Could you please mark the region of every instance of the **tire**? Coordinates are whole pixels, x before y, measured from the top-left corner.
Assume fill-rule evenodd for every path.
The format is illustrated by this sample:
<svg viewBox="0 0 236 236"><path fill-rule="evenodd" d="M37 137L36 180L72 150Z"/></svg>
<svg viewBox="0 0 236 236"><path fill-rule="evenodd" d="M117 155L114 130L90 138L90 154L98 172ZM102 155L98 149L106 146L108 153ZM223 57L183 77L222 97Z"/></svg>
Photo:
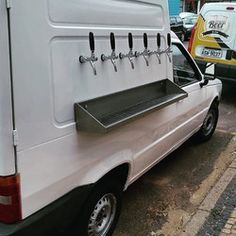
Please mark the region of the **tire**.
<svg viewBox="0 0 236 236"><path fill-rule="evenodd" d="M113 232L118 221L121 209L122 195L122 188L121 184L117 181L108 181L97 184L86 202L80 214L80 219L78 227L78 236L111 236Z"/></svg>
<svg viewBox="0 0 236 236"><path fill-rule="evenodd" d="M214 103L213 104L210 108L206 116L200 129L196 134L195 136L195 140L198 142L204 142L209 140L212 136L216 128L218 120L219 113L218 108L218 104Z"/></svg>

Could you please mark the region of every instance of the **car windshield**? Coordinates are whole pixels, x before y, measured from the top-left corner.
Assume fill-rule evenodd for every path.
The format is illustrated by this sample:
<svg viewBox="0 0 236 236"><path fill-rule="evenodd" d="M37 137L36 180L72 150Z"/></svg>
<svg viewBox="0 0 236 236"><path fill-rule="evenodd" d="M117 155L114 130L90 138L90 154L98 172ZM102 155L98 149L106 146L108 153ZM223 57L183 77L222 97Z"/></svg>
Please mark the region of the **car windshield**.
<svg viewBox="0 0 236 236"><path fill-rule="evenodd" d="M196 23L197 19L197 17L187 17L183 20L185 24L189 24L194 25Z"/></svg>
<svg viewBox="0 0 236 236"><path fill-rule="evenodd" d="M183 19L187 17L197 16L195 15L197 14L190 12L182 12L178 15Z"/></svg>

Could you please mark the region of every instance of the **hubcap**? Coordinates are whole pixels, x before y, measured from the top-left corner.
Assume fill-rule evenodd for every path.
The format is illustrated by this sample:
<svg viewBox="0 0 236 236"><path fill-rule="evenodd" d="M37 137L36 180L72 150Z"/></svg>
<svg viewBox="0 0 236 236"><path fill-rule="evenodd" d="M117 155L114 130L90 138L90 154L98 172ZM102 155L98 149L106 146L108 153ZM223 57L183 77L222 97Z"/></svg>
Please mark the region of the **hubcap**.
<svg viewBox="0 0 236 236"><path fill-rule="evenodd" d="M210 112L209 112L206 117L203 124L203 131L205 136L209 135L212 131L214 128L215 123L216 119L216 117L214 111Z"/></svg>
<svg viewBox="0 0 236 236"><path fill-rule="evenodd" d="M117 204L115 195L111 193L108 193L103 196L97 203L91 215L90 215L88 227L88 235L91 236L105 236L110 228L112 224L115 217L116 211L116 206Z"/></svg>

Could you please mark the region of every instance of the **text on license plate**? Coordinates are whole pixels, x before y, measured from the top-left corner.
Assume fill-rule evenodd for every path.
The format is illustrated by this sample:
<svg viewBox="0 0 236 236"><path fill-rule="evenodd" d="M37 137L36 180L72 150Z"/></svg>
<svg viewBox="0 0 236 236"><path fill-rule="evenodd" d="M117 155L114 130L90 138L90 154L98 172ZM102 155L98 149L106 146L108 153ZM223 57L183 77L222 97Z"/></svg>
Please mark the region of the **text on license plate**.
<svg viewBox="0 0 236 236"><path fill-rule="evenodd" d="M216 58L221 58L222 56L222 52L221 50L213 49L203 48L202 53L203 56L211 57Z"/></svg>

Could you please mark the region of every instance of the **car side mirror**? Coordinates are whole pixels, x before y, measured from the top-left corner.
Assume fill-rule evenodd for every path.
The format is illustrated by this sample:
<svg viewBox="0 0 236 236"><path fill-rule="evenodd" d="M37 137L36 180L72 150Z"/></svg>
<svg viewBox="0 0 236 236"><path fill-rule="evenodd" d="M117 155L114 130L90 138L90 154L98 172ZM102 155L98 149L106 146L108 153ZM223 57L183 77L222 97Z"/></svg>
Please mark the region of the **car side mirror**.
<svg viewBox="0 0 236 236"><path fill-rule="evenodd" d="M210 78L215 79L215 68L216 64L214 63L207 63L204 75L205 77L209 76Z"/></svg>
<svg viewBox="0 0 236 236"><path fill-rule="evenodd" d="M204 81L200 83L201 88L202 87L208 84L209 80L214 80L216 78L215 75L215 65L217 64L213 63L207 63L206 66L204 74Z"/></svg>

